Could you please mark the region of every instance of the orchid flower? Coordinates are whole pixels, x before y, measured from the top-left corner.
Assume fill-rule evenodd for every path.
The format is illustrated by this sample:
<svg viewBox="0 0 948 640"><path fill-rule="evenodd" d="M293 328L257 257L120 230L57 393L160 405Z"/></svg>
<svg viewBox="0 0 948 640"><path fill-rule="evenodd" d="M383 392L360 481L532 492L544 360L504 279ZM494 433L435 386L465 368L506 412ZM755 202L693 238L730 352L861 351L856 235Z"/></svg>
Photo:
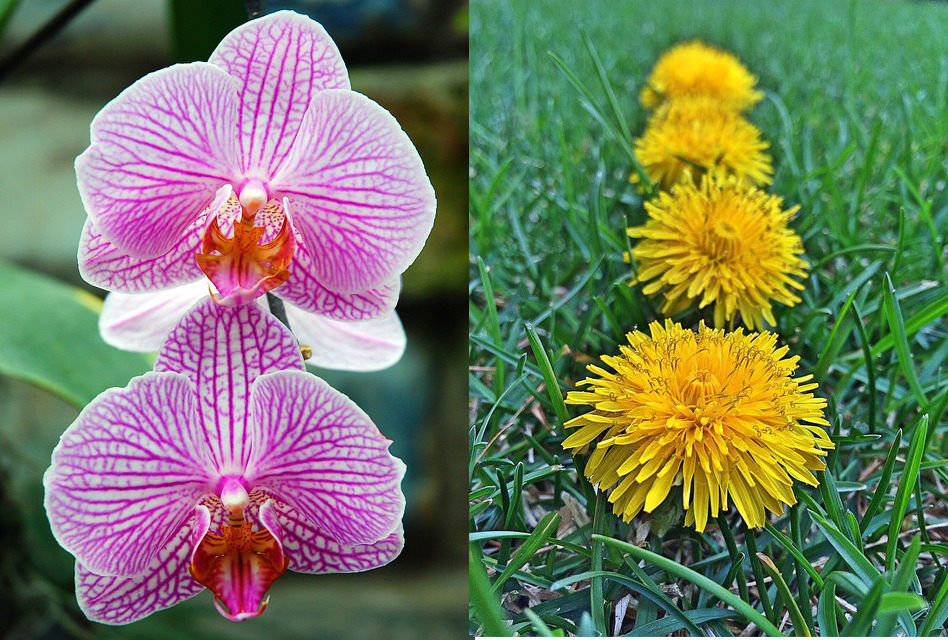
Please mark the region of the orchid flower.
<svg viewBox="0 0 948 640"><path fill-rule="evenodd" d="M337 320L360 321L388 315L398 294L398 277L418 255L430 230L435 212L435 195L415 147L388 111L350 88L347 71L334 43L319 24L295 12L279 11L240 26L225 37L208 61L175 65L146 75L100 110L91 125L91 145L75 160L79 189L88 216L79 248L80 271L87 282L108 290L129 293L155 292L206 278L216 287L215 298L224 305L244 304L270 290L298 308Z"/></svg>
<svg viewBox="0 0 948 640"><path fill-rule="evenodd" d="M386 368L399 360L406 348L406 335L397 314L392 311L383 316L367 320L346 322L334 320L328 315L309 313L290 303L284 301L284 307L289 326L300 343L309 347L313 353L309 362L320 368L355 371L373 371ZM190 308L209 293L203 281L153 293L137 294L111 293L107 295L99 319L99 326L102 337L107 343L124 350L150 352L157 351L170 332ZM267 309L266 299L261 297L255 301L262 308Z"/></svg>
<svg viewBox="0 0 948 640"><path fill-rule="evenodd" d="M254 305L223 307L207 298L192 309L170 335L158 355L154 371L131 380L127 388L107 390L86 407L61 437L44 478L47 512L55 538L76 558L77 600L89 619L112 624L129 623L210 588L219 612L234 621L258 616L267 605L266 591L286 569L308 573L363 571L386 564L398 554L403 544L401 521L405 502L400 486L405 466L388 452L389 443L365 414L347 398L305 370L295 339L277 320Z"/></svg>

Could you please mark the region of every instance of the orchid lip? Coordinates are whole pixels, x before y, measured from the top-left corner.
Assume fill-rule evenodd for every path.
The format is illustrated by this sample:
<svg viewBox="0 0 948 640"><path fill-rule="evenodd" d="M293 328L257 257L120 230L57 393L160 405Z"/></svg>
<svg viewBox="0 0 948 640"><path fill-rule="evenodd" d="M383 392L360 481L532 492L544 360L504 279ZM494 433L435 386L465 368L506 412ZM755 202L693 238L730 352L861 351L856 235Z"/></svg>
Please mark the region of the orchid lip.
<svg viewBox="0 0 948 640"><path fill-rule="evenodd" d="M221 525L221 534L206 533L194 549L188 571L195 581L211 590L216 608L225 617L232 621L242 621L260 615L266 608L269 598L266 594L273 582L285 572L290 560L284 556L279 526L268 522L262 513L271 507L265 504L258 513L259 529L253 532L253 524L244 520L242 504L246 491L238 479L231 477L226 480L220 499L230 511L228 523Z"/></svg>
<svg viewBox="0 0 948 640"><path fill-rule="evenodd" d="M217 289L216 295L212 292L215 301L224 306L238 306L249 302L286 282L290 275L288 269L296 250L295 234L289 224L285 205L272 200L260 209L261 199L267 196L261 181L253 180L242 188L239 198L233 195L221 207L218 214L213 216L204 234L201 250L196 256L197 264ZM220 224L223 215L225 228L232 226L232 235L228 235ZM244 202L255 208L251 212ZM276 224L280 225L276 232Z"/></svg>

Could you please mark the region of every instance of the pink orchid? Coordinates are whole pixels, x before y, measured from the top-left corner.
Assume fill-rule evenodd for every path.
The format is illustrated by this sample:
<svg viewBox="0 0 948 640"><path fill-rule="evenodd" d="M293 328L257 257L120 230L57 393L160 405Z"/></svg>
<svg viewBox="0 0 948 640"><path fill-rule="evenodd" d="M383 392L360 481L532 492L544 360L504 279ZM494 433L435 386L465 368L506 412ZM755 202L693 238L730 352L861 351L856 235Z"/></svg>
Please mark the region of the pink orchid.
<svg viewBox="0 0 948 640"><path fill-rule="evenodd" d="M75 161L80 193L88 215L79 250L80 271L88 282L109 290L130 293L157 291L209 277L222 304L242 304L270 290L299 308L339 320L366 320L387 314L394 306L399 276L419 253L430 230L436 206L433 190L414 146L390 114L365 96L351 91L345 66L333 41L318 23L287 10L246 23L226 36L206 63L180 64L149 74L132 85L101 110L91 125L91 146Z"/></svg>
<svg viewBox="0 0 948 640"><path fill-rule="evenodd" d="M89 619L112 624L127 624L210 588L220 612L233 621L254 617L265 609L267 589L287 569L307 573L363 571L389 563L401 551L404 497L399 487L405 466L388 452L389 443L365 414L347 398L304 370L295 339L277 320L254 305L226 308L206 299L191 310L171 334L157 357L154 371L133 379L125 389L109 389L87 406L60 439L44 479L47 512L56 540L76 557L77 600Z"/></svg>
<svg viewBox="0 0 948 640"><path fill-rule="evenodd" d="M406 346L406 335L397 314L393 311L373 319L358 321L338 321L327 315L310 313L284 300L284 307L290 328L300 344L310 347L313 356L307 361L320 368L356 371L375 371L391 366L401 358ZM100 332L106 342L120 349L145 352L157 351L167 336L189 309L208 294L208 288L202 281L154 293L136 294L110 293L106 298L99 319ZM267 308L266 298L258 298L257 303L263 310Z"/></svg>

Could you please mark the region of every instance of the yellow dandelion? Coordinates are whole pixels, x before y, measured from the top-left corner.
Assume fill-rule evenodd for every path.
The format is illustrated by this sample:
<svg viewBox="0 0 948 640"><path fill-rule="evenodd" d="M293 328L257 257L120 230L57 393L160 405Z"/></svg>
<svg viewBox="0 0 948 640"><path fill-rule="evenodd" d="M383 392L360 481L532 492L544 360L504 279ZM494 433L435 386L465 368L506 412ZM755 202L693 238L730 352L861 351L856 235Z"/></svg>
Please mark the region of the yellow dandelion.
<svg viewBox="0 0 948 640"><path fill-rule="evenodd" d="M745 334L742 328L730 333L700 325L696 333L666 319L664 327L656 322L650 325L651 337L641 332L627 333L628 345L620 346L621 355L601 358L614 373L592 364L588 368L593 375L578 384L587 390L569 392L566 404L589 406L592 410L565 423L566 428L577 429L562 444L576 454L592 449L584 470L588 479L602 490L609 490L614 512L628 522L643 510L650 513L666 500L673 485L680 485L687 523L702 532L708 521L727 509L730 498L749 527L761 527L766 523L765 509L777 514L796 502L792 487L794 479L813 486L819 484L812 471L825 469L824 456L834 445L820 425L829 426L823 416L826 400L813 397L811 376L794 377L799 356L787 357L788 347L775 348L776 336L769 332Z"/></svg>
<svg viewBox="0 0 948 640"><path fill-rule="evenodd" d="M635 143L635 155L650 179L666 190L674 185L699 178L704 173L711 170L721 170L758 185L765 185L771 182L773 172L770 156L764 152L769 146L757 128L737 113L724 109L707 99L693 99L674 102L656 112L652 117L645 132Z"/></svg>
<svg viewBox="0 0 948 640"><path fill-rule="evenodd" d="M754 88L757 80L734 55L698 41L676 44L660 57L649 76L647 85L640 94L640 101L645 108L653 109L668 101L692 97L708 97L729 108L740 111L751 107L763 98L763 93Z"/></svg>
<svg viewBox="0 0 948 640"><path fill-rule="evenodd" d="M749 329L765 329L764 322L776 324L772 309L772 300L790 306L801 301L792 289L802 290L805 286L793 278L805 278L808 264L801 256L804 251L801 239L788 225L800 207L782 209L782 198L740 183L736 178L704 175L699 186L681 185L645 204L648 219L644 225L627 229L628 236L642 239L633 249L631 255L639 265L637 282L646 283L642 290L644 295L663 295L664 301L661 311L666 316L686 309L697 301L699 309L713 304L714 325L720 327L733 320L736 313Z"/></svg>

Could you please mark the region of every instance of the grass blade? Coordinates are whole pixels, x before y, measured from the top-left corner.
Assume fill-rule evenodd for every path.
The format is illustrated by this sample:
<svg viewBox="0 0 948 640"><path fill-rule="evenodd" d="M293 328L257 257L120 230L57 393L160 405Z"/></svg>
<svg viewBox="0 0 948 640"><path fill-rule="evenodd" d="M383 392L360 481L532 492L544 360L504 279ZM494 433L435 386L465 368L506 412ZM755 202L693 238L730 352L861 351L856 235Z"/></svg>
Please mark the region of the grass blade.
<svg viewBox="0 0 948 640"><path fill-rule="evenodd" d="M766 523L765 528L774 538L776 542L792 555L801 564L803 568L813 581L816 591L821 591L824 587L824 582L821 576L803 554L786 535L781 532L768 523Z"/></svg>
<svg viewBox="0 0 948 640"><path fill-rule="evenodd" d="M883 278L883 310L888 323L901 369L912 392L919 404L924 409L928 407L929 401L923 390L919 381L914 367L912 355L908 344L906 330L900 306L895 294L894 286L887 272Z"/></svg>
<svg viewBox="0 0 948 640"><path fill-rule="evenodd" d="M839 632L836 613L837 605L835 600L836 586L835 582L829 582L820 593L817 611L817 620L819 627L820 635L827 637L835 637L839 635Z"/></svg>
<svg viewBox="0 0 948 640"><path fill-rule="evenodd" d="M486 635L506 637L510 635L509 628L504 618L499 600L494 595L482 561L479 548L476 544L471 544L469 548L469 594L471 607L475 618L483 628Z"/></svg>
<svg viewBox="0 0 948 640"><path fill-rule="evenodd" d="M525 328L531 348L536 359L555 412L562 425L569 419L564 399L549 358L533 325L529 323L524 323Z"/></svg>
<svg viewBox="0 0 948 640"><path fill-rule="evenodd" d="M923 415L917 424L911 439L905 465L898 485L888 529L888 539L886 545L886 571L894 571L896 555L896 547L901 527L915 484L920 472L921 461L924 453L928 423L928 415Z"/></svg>
<svg viewBox="0 0 948 640"><path fill-rule="evenodd" d="M522 568L555 533L562 517L557 513L553 512L547 514L537 525L535 529L516 551L490 589L498 591L506 581L517 571Z"/></svg>
<svg viewBox="0 0 948 640"><path fill-rule="evenodd" d="M608 537L594 535L594 538L600 538L606 544L617 549L621 552L630 554L638 560L644 560L681 579L688 581L717 598L741 614L749 621L754 623L765 633L769 635L783 637L779 629L774 625L761 613L713 580L695 571L669 559L631 544Z"/></svg>
<svg viewBox="0 0 948 640"><path fill-rule="evenodd" d="M885 581L880 577L875 580L866 597L859 602L857 612L846 626L842 630L841 635L845 637L865 637L871 629L872 624L875 619L885 585Z"/></svg>
<svg viewBox="0 0 948 640"><path fill-rule="evenodd" d="M851 540L825 518L811 509L809 512L814 521L824 534L830 543L852 570L863 582L867 588L881 578L881 573L855 545Z"/></svg>
<svg viewBox="0 0 948 640"><path fill-rule="evenodd" d="M812 637L813 633L807 624L793 594L776 566L770 558L761 552L756 555L761 562L764 569L771 578L778 591L782 596L786 604L789 615L794 628L795 636L801 636Z"/></svg>
<svg viewBox="0 0 948 640"><path fill-rule="evenodd" d="M929 613L926 617L921 629L918 634L923 637L932 635L936 629L940 630L948 616L948 579L943 579L937 595L932 603Z"/></svg>
<svg viewBox="0 0 948 640"><path fill-rule="evenodd" d="M889 483L898 452L901 444L903 430L899 429L896 434L888 454L880 475L879 481L860 524L861 531L865 533L871 520L879 510L883 499L890 487Z"/></svg>

